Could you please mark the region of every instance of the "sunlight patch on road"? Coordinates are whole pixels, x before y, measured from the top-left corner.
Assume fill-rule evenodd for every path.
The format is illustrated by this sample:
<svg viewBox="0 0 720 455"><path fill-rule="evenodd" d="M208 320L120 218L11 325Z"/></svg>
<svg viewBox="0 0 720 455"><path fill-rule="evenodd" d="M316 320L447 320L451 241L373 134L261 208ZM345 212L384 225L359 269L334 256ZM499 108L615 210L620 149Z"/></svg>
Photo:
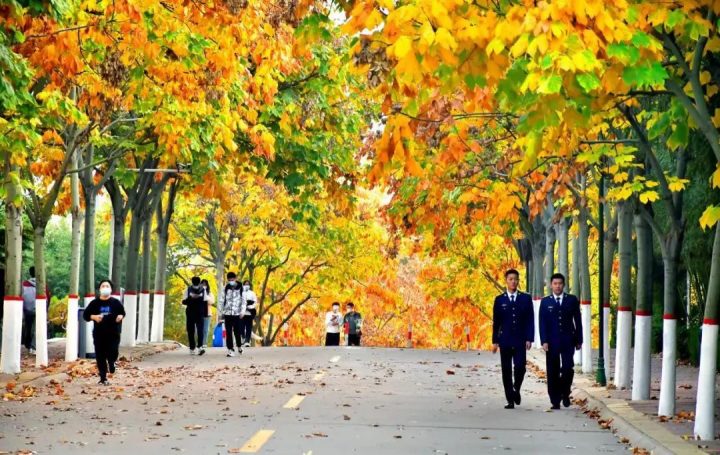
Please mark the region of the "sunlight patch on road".
<svg viewBox="0 0 720 455"><path fill-rule="evenodd" d="M336 363L340 360L341 356L337 355L333 357L329 360L331 361L329 362Z"/></svg>
<svg viewBox="0 0 720 455"><path fill-rule="evenodd" d="M240 453L255 453L259 451L262 447L270 438L275 432L275 430L262 429L253 435L240 449Z"/></svg>
<svg viewBox="0 0 720 455"><path fill-rule="evenodd" d="M322 380L325 376L326 372L324 371L322 371L318 373L313 377L313 381L318 381Z"/></svg>
<svg viewBox="0 0 720 455"><path fill-rule="evenodd" d="M283 407L283 408L288 409L294 409L298 408L299 404L305 399L305 395L297 395L297 394L292 397L288 401Z"/></svg>

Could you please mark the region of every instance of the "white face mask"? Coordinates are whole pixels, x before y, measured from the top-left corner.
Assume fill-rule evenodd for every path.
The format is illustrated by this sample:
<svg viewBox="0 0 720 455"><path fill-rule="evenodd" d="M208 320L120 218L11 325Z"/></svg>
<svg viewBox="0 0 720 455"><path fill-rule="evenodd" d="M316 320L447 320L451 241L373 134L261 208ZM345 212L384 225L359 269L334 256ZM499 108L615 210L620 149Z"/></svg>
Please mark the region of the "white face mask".
<svg viewBox="0 0 720 455"><path fill-rule="evenodd" d="M112 292L111 288L106 286L99 288L100 294L101 296L106 297L110 296Z"/></svg>
<svg viewBox="0 0 720 455"><path fill-rule="evenodd" d="M234 287L235 285L236 287L236 281L232 280L234 281L229 281L230 286Z"/></svg>
<svg viewBox="0 0 720 455"><path fill-rule="evenodd" d="M335 313L339 312L339 307L333 307L333 312Z"/></svg>
<svg viewBox="0 0 720 455"><path fill-rule="evenodd" d="M244 285L244 289L245 291L249 291L250 290L250 286L248 285Z"/></svg>

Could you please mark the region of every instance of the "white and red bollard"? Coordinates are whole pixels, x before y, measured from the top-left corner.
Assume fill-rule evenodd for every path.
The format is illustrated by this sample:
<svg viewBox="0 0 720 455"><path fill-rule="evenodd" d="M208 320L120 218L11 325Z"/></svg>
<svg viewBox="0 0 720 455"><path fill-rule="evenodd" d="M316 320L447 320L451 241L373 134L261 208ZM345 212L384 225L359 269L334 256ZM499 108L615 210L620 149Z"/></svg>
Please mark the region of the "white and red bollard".
<svg viewBox="0 0 720 455"><path fill-rule="evenodd" d="M660 392L658 406L658 415L671 417L675 415L676 379L676 373L677 321L673 314L664 314L663 319L663 339L662 366Z"/></svg>
<svg viewBox="0 0 720 455"><path fill-rule="evenodd" d="M617 327L614 384L619 389L627 389L631 386L630 368L631 370L630 358L630 354L632 346L632 311L631 307L623 306L617 306Z"/></svg>
<svg viewBox="0 0 720 455"><path fill-rule="evenodd" d="M44 295L37 295L36 300L35 327L35 347L36 351L35 360L36 367L48 366L47 320L47 297Z"/></svg>
<svg viewBox="0 0 720 455"><path fill-rule="evenodd" d="M650 311L641 310L636 310L635 321L635 342L633 366L633 375L631 400L650 400L650 376L651 354L652 315Z"/></svg>
<svg viewBox="0 0 720 455"><path fill-rule="evenodd" d="M74 294L68 296L66 328L66 338L65 361L70 362L77 360L78 356L78 336L79 326L78 322L79 296Z"/></svg>
<svg viewBox="0 0 720 455"><path fill-rule="evenodd" d="M152 302L153 304L153 311L151 325L150 342L162 342L164 337L164 319L165 293L162 291L154 291ZM209 337L207 333L205 337Z"/></svg>
<svg viewBox="0 0 720 455"><path fill-rule="evenodd" d="M610 306L610 302L604 302L602 310L603 312L603 347L602 345L604 360L604 364L603 366L607 376L610 374L610 364L609 360L610 356L610 339L609 334Z"/></svg>
<svg viewBox="0 0 720 455"><path fill-rule="evenodd" d="M138 329L136 342L141 344L148 343L150 338L150 293L147 289L140 292L139 300Z"/></svg>
<svg viewBox="0 0 720 455"><path fill-rule="evenodd" d="M93 358L95 355L95 350L93 336L92 334L94 326L95 325L91 322L84 324L85 328L85 358ZM90 303L95 299L95 294L86 294L84 298L84 308L87 308Z"/></svg>
<svg viewBox="0 0 720 455"><path fill-rule="evenodd" d="M137 294L133 291L126 291L124 295L123 302L126 314L125 318L123 320L123 324L120 345L124 347L134 347L136 343L137 307Z"/></svg>
<svg viewBox="0 0 720 455"><path fill-rule="evenodd" d="M592 362L592 342L591 319L591 301L589 300L580 301L581 305L582 329L583 333L582 356L581 358L582 362L582 373L592 373L593 369Z"/></svg>

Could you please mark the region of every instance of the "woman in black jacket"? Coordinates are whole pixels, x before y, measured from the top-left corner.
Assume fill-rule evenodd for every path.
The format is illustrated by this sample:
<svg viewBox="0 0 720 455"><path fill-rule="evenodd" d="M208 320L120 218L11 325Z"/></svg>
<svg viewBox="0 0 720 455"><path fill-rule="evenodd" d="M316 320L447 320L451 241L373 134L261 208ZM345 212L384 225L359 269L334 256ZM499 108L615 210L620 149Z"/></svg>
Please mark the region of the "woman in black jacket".
<svg viewBox="0 0 720 455"><path fill-rule="evenodd" d="M99 286L99 295L87 305L83 313L83 318L87 321L94 321L93 336L97 365L100 378L99 384L108 386L107 372L115 373L115 363L118 357L121 327L121 323L125 315L124 307L119 300L111 296L114 286L110 280L102 280Z"/></svg>

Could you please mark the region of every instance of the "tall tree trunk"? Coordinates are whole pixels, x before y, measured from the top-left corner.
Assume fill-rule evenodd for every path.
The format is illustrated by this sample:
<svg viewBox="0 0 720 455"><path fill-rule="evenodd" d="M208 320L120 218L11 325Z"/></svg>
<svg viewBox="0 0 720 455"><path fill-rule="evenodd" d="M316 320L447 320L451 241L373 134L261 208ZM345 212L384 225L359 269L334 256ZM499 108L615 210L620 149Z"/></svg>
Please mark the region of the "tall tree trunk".
<svg viewBox="0 0 720 455"><path fill-rule="evenodd" d="M635 214L634 221L636 236L638 269L636 275L637 282L636 286L637 302L635 325L635 346L633 363L632 400L650 400L650 377L652 322L652 284L653 250L652 232L648 224L641 215Z"/></svg>
<svg viewBox="0 0 720 455"><path fill-rule="evenodd" d="M542 293L544 289L543 280L545 272L543 265L543 261L545 254L545 230L538 216L533 224L535 225L531 238L533 263L532 267L533 277L532 291L533 299L534 319L535 327L539 327L539 317L540 301L542 297ZM539 330L536 330L534 344L537 349L541 346L539 334Z"/></svg>
<svg viewBox="0 0 720 455"><path fill-rule="evenodd" d="M604 254L603 261L603 273L604 301L602 306L603 316L603 342L604 368L608 376L610 373L610 335L610 298L613 266L615 253L618 245L617 231L618 227L618 215L617 210L611 210L611 205L606 202L604 205L606 214L605 219L610 220L609 225L605 233L603 241Z"/></svg>
<svg viewBox="0 0 720 455"><path fill-rule="evenodd" d="M569 288L571 293L579 297L581 293L580 266L580 256L579 239L577 235L571 239L571 251L572 257Z"/></svg>
<svg viewBox="0 0 720 455"><path fill-rule="evenodd" d="M155 277L151 334L151 341L156 342L163 341L164 335L165 294L167 270L167 250L169 239L169 231L171 222L175 207L175 200L179 183L177 180L172 183L168 196L167 205L167 212L163 211L162 200L158 205L156 210L157 222L157 229L156 233L157 237L157 260L155 273ZM209 334L205 334L207 341Z"/></svg>
<svg viewBox="0 0 720 455"><path fill-rule="evenodd" d="M618 275L619 285L619 300L617 306L617 326L614 383L617 388L626 389L630 387L630 372L631 368L630 357L632 345L632 308L633 304L631 291L632 241L632 205L630 201L623 201L618 204L618 237L619 271Z"/></svg>
<svg viewBox="0 0 720 455"><path fill-rule="evenodd" d="M138 274L138 267L143 223L137 210L133 210L131 216L131 220L126 257L127 261L126 268L125 288L124 303L126 315L123 325L123 331L121 337L121 345L129 347L135 346L136 342L137 312Z"/></svg>
<svg viewBox="0 0 720 455"><path fill-rule="evenodd" d="M672 229L665 240L665 247L663 248L664 286L663 344L661 388L659 400L659 415L671 417L675 415L676 378L677 340L677 325L676 314L679 259L680 250L682 243L682 232Z"/></svg>
<svg viewBox="0 0 720 455"><path fill-rule="evenodd" d="M712 253L710 275L702 329L701 353L696 402L696 412L694 428L694 433L697 438L712 441L715 437L715 417L716 393L715 389L717 365L718 328L718 319L720 296L720 223L715 226L715 236Z"/></svg>
<svg viewBox="0 0 720 455"><path fill-rule="evenodd" d="M36 358L35 362L37 367L48 366L47 325L47 301L48 297L46 293L47 286L45 256L45 223L41 219L39 225L34 228L34 260L36 276L36 305L35 336Z"/></svg>
<svg viewBox="0 0 720 455"><path fill-rule="evenodd" d="M558 256L558 271L565 276L568 281L570 280L569 269L569 218L563 217L557 225ZM568 283L568 289L570 289L569 285L572 283Z"/></svg>
<svg viewBox="0 0 720 455"><path fill-rule="evenodd" d="M149 342L150 318L150 268L152 257L151 237L152 233L151 229L152 217L143 221L143 250L141 266L141 273L140 294L138 314L138 326L137 343L145 343Z"/></svg>
<svg viewBox="0 0 720 455"><path fill-rule="evenodd" d="M22 240L22 191L18 167L10 164L10 158L6 151L4 167L5 213L6 217L5 234L6 261L5 266L5 295L3 303L4 308L1 355L0 360L0 369L3 373L14 374L20 372L22 320L23 302L21 296Z"/></svg>
<svg viewBox="0 0 720 455"><path fill-rule="evenodd" d="M545 295L548 295L552 293L550 278L555 271L555 253L556 231L560 225L554 224L546 228L545 251L545 268L544 272L545 290Z"/></svg>
<svg viewBox="0 0 720 455"><path fill-rule="evenodd" d="M66 345L65 360L69 362L77 360L78 352L78 330L79 286L81 255L81 237L83 220L80 205L80 198L79 177L77 172L73 172L70 177L71 201L71 243L70 276L66 330ZM73 156L73 170L78 170L78 156Z"/></svg>
<svg viewBox="0 0 720 455"><path fill-rule="evenodd" d="M578 218L579 226L578 244L580 264L580 275L581 287L580 298L582 317L583 340L581 361L583 373L589 373L593 372L592 359L591 304L591 294L590 271L588 245L589 229L586 208L582 207Z"/></svg>
<svg viewBox="0 0 720 455"><path fill-rule="evenodd" d="M94 188L83 185L83 196L85 204L83 247L83 264L84 292L83 307L86 307L95 297L95 229L96 199L97 193ZM80 355L84 354L87 357L93 357L95 352L92 337L92 324L83 323L80 338Z"/></svg>
<svg viewBox="0 0 720 455"><path fill-rule="evenodd" d="M125 229L127 217L127 209L119 185L114 181L109 181L106 186L111 202L113 211L112 238L113 245L112 250L112 259L111 276L113 281L118 288L123 285L123 272L125 265L124 258L126 243Z"/></svg>

